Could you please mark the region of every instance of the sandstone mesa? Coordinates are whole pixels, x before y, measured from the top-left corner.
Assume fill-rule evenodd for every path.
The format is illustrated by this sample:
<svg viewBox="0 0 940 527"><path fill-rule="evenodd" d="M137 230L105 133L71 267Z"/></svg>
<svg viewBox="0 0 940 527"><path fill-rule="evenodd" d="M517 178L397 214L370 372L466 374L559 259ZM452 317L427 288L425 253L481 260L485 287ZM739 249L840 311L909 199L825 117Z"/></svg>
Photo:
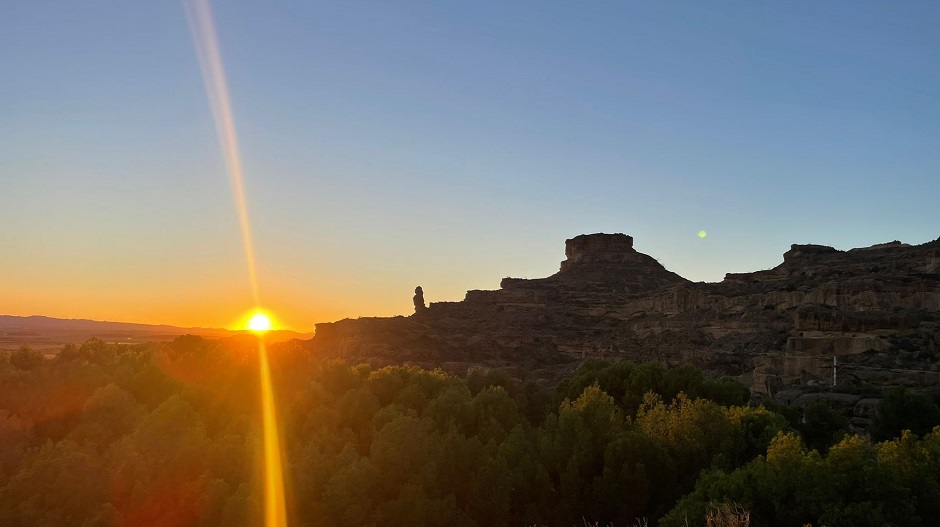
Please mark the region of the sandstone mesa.
<svg viewBox="0 0 940 527"><path fill-rule="evenodd" d="M551 381L574 370L584 358L695 364L711 375L735 375L759 395L800 404L819 397L840 404L872 406L875 402L845 392L845 387L864 385L940 386L940 239L917 246L894 242L845 251L819 245L793 245L776 268L749 273L730 273L719 283L693 283L661 266L654 258L636 251L628 234L583 234L567 241L559 272L543 279L503 278L499 291L470 290L460 302L433 302L425 308L422 294L415 297L416 316L350 319L316 325L316 335L307 345L317 354L373 364L413 364L461 375L475 367L513 368L519 376ZM838 376L837 387L831 388L834 357ZM855 408L862 420L870 410Z"/></svg>

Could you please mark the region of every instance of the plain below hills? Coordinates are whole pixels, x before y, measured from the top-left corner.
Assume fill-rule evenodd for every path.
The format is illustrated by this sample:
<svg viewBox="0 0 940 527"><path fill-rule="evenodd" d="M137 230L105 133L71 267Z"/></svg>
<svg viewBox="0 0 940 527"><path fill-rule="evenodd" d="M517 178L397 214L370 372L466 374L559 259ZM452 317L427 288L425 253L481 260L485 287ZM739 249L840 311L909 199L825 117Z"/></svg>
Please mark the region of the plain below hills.
<svg viewBox="0 0 940 527"><path fill-rule="evenodd" d="M134 344L157 341L168 341L182 335L196 335L208 338L218 338L229 337L247 333L246 331L237 331L218 328L186 328L167 325L154 325L135 323L99 321L83 319L62 319L43 316L22 316L0 315L0 350L12 350L20 348L24 344L37 351L50 352L57 351L67 343L80 344L94 337L107 342ZM313 333L302 333L286 330L276 330L266 333L265 340L269 343L287 341L293 339L310 339Z"/></svg>

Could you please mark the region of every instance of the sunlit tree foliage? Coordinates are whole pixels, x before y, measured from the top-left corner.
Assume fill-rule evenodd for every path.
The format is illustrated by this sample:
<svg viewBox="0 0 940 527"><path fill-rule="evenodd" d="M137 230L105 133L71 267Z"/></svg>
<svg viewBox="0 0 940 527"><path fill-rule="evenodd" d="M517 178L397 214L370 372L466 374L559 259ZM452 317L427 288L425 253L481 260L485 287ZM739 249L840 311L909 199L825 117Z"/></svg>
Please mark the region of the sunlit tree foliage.
<svg viewBox="0 0 940 527"><path fill-rule="evenodd" d="M846 433L844 417L826 406L811 406L799 413L747 405L748 391L730 379L709 380L693 367L591 361L556 389L535 381L514 379L505 369L475 369L464 379L411 366L377 368L318 359L297 342L270 349L282 436L292 524L307 526L415 526L632 525L638 517L663 525L703 525L706 512L717 503L738 503L752 512L753 525L927 525L940 515L940 429L929 430L936 403L932 396L908 391L889 392L879 413L878 434L889 440L878 444ZM189 336L164 344L118 345L94 339L46 358L24 347L0 358L0 525L7 527L151 525L172 526L260 526L262 511L260 419L257 350L251 337L211 341Z"/></svg>

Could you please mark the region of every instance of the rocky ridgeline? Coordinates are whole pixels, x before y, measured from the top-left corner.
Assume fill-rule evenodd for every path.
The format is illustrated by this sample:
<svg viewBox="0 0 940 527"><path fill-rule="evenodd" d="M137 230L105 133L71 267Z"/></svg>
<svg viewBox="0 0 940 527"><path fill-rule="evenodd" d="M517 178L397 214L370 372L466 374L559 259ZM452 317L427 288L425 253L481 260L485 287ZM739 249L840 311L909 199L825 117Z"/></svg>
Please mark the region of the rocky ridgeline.
<svg viewBox="0 0 940 527"><path fill-rule="evenodd" d="M793 245L780 265L770 270L727 275L721 283L693 283L667 270L653 258L634 250L632 237L622 234L590 234L566 240L565 258L558 273L543 279L504 278L498 291L469 291L463 301L431 303L426 309L416 300L416 314L410 317L366 318L319 324L309 345L316 353L378 364L409 363L443 368L459 375L476 366L520 368L520 373L551 379L575 368L580 360L591 357L694 364L713 374L736 375L750 385L755 393L790 397L793 387L830 387L835 356L838 387L899 384L917 386L940 385L940 239L916 247L896 242L845 251L818 245Z"/></svg>

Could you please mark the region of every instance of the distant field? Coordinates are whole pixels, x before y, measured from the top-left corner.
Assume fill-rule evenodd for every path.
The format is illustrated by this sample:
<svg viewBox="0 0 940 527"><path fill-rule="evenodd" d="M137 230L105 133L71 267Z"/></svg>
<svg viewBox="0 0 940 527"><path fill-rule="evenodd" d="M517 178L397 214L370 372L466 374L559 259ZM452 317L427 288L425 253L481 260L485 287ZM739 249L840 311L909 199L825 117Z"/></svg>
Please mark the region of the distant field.
<svg viewBox="0 0 940 527"><path fill-rule="evenodd" d="M60 319L38 316L23 317L0 315L0 350L15 350L25 344L37 351L48 353L58 352L63 346L70 343L80 344L92 338L96 338L110 343L125 344L136 344L147 342L169 341L181 335L189 334L212 338L232 336L243 332L214 328L185 328L163 325L154 325L72 319ZM284 341L296 338L309 339L313 333L301 333L285 330L271 331L265 338L270 342Z"/></svg>

